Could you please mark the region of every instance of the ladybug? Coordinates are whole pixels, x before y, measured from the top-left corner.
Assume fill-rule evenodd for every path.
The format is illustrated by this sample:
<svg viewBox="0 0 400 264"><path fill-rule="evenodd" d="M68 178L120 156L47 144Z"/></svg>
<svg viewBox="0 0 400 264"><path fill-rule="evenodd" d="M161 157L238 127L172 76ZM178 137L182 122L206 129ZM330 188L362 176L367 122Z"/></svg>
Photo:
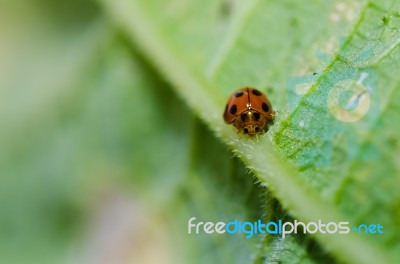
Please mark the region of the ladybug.
<svg viewBox="0 0 400 264"><path fill-rule="evenodd" d="M239 132L253 136L260 133L264 133L266 130L266 126L272 123L275 115L271 105L267 97L263 93L256 89L251 87L246 87L237 90L228 99L223 116L225 123L232 124L232 122Z"/></svg>

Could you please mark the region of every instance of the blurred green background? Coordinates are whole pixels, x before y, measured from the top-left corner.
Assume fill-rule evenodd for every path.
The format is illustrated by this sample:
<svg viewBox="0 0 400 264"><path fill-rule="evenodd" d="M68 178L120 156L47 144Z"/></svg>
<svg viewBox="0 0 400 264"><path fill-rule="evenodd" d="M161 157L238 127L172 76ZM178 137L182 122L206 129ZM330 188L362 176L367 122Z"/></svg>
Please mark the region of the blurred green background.
<svg viewBox="0 0 400 264"><path fill-rule="evenodd" d="M0 13L0 106L1 147L0 172L0 263L175 263L229 261L245 262L256 249L256 242L251 243L243 239L211 237L188 237L187 232L187 219L195 214L213 221L235 218L255 219L261 215L260 195L264 195L263 188L257 185L249 173L190 111L182 100L178 99L170 87L143 59L122 34L109 23L96 3L89 1L9 1L1 4ZM230 256L232 250L238 250L240 255Z"/></svg>

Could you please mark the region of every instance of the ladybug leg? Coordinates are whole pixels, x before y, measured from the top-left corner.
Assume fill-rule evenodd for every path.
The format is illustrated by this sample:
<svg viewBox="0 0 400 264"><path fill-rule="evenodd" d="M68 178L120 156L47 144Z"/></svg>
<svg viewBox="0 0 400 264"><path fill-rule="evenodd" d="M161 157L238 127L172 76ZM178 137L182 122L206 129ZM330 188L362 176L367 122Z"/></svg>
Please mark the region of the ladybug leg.
<svg viewBox="0 0 400 264"><path fill-rule="evenodd" d="M272 126L275 122L274 122L276 117L278 114L278 112L277 111L273 111L271 114L271 119L269 121Z"/></svg>
<svg viewBox="0 0 400 264"><path fill-rule="evenodd" d="M238 130L236 131L239 136L239 140L241 140L243 136L243 133L241 133L241 130Z"/></svg>
<svg viewBox="0 0 400 264"><path fill-rule="evenodd" d="M240 130L238 130L236 131L239 136L239 141L241 139L243 135Z"/></svg>

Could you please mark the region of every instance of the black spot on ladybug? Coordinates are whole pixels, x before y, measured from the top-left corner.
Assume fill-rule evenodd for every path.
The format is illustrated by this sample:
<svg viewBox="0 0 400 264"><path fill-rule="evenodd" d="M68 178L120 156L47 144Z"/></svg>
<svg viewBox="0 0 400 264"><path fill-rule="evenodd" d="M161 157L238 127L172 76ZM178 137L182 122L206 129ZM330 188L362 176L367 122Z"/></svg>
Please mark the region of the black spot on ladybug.
<svg viewBox="0 0 400 264"><path fill-rule="evenodd" d="M244 128L244 133L247 134L248 133L248 129L246 128Z"/></svg>
<svg viewBox="0 0 400 264"><path fill-rule="evenodd" d="M269 110L269 106L264 102L263 101L262 106L263 111L268 112Z"/></svg>
<svg viewBox="0 0 400 264"><path fill-rule="evenodd" d="M257 96L261 96L263 94L261 92L255 89L253 89L252 92L252 94Z"/></svg>
<svg viewBox="0 0 400 264"><path fill-rule="evenodd" d="M243 91L240 91L236 93L235 96L237 98L241 97L244 93Z"/></svg>
<svg viewBox="0 0 400 264"><path fill-rule="evenodd" d="M230 107L229 111L233 116L237 111L237 107L235 104Z"/></svg>
<svg viewBox="0 0 400 264"><path fill-rule="evenodd" d="M256 121L258 121L260 118L260 114L256 112L253 114Z"/></svg>
<svg viewBox="0 0 400 264"><path fill-rule="evenodd" d="M248 117L247 114L243 113L242 115L241 113L241 119L243 122L247 121Z"/></svg>

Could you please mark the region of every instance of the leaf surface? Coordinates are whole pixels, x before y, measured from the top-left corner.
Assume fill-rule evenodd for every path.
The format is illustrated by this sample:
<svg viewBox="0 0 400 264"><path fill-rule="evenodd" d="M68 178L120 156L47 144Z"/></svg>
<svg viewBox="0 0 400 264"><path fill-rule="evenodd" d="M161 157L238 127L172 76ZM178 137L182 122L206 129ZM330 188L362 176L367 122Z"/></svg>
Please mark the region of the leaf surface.
<svg viewBox="0 0 400 264"><path fill-rule="evenodd" d="M252 170L260 180L272 189L285 207L295 216L305 221L321 219L327 222L347 219L353 224L359 224L361 220L372 223L379 219L390 230L396 230L394 212L398 206L394 189L398 185L397 166L392 153L383 142L371 143L372 135L382 140L384 133L390 133L394 126L385 127L386 112L390 113L390 98L396 98L398 85L396 70L397 52L399 39L398 22L398 4L394 1L386 1L359 3L355 2L306 5L289 1L277 3L249 2L250 7L245 8L235 29L226 29L227 41L223 42L209 65L193 62L192 55L200 53L207 59L209 46L213 41L199 43L190 47L178 48L187 41L210 25L206 21L185 31L187 24L179 23L181 15L198 6L174 2L180 7L166 13L162 24L155 18L156 8L144 2L132 2L121 0L113 2L103 1L110 13L188 103ZM233 89L245 85L251 85L263 88L281 112L276 123L269 135L255 140L239 139L232 129L223 124L220 115L225 99ZM397 259L395 237L400 233L396 231L386 236L387 240L353 234L346 235L316 236L328 249L346 261L369 263L388 263ZM339 122L327 107L330 92L336 84L346 80L356 82L366 75L374 78L368 85L372 87L370 93L373 98L369 115L362 123ZM307 77L312 86L295 101L284 107L291 91L285 91L285 81L292 75L304 75L307 71L316 78ZM312 63L312 56L323 43L335 46L335 41L345 34L346 38L336 49L332 59L325 64ZM387 165L375 166L366 173L356 167L364 168L366 164L373 164L367 159L374 159L381 164L387 161ZM367 200L368 194L386 193L381 199ZM366 147L371 149L366 158L358 158ZM193 15L191 19L201 22L204 17ZM382 169L386 170L386 181L381 181ZM397 146L398 138L392 134L392 143ZM359 197L348 202L348 195ZM375 129L380 123L382 130L376 133ZM369 214L379 208L381 214ZM173 33L168 23L174 24ZM157 8L161 8L163 3L157 3ZM212 32L216 27L210 27L208 32ZM345 136L349 138L347 143L343 142ZM338 88L341 93L346 86ZM364 207L361 211L353 210ZM371 218L364 218L368 214Z"/></svg>

